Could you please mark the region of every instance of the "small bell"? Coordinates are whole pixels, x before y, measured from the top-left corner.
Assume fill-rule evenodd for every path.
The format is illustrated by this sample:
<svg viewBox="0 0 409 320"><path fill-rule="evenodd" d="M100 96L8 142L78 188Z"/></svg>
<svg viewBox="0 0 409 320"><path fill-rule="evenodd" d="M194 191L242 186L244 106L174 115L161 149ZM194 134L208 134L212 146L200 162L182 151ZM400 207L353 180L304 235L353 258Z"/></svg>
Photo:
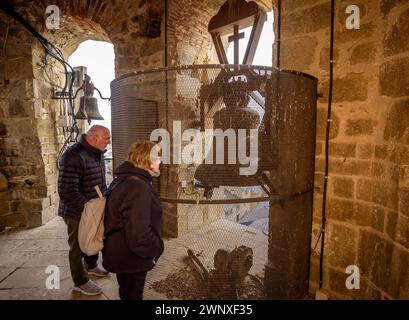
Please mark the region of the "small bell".
<svg viewBox="0 0 409 320"><path fill-rule="evenodd" d="M90 96L84 96L80 98L80 110L84 110L84 108L87 116L87 119L92 120L104 120L104 119L100 113L98 107L97 98ZM82 108L83 105L83 109Z"/></svg>
<svg viewBox="0 0 409 320"><path fill-rule="evenodd" d="M93 95L95 87L91 81L90 75L84 74L84 81L82 87L79 89L83 89L85 94L84 96L80 98L80 105L79 110L75 116L76 119L87 119L89 123L93 120L105 120L99 112L97 99Z"/></svg>

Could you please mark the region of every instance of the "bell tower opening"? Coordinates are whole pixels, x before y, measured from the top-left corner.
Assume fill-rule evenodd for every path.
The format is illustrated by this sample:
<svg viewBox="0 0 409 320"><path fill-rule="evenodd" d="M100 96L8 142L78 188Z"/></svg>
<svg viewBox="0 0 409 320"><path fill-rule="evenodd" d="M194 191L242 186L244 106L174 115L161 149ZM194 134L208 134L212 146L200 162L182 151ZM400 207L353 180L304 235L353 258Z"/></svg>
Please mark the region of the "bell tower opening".
<svg viewBox="0 0 409 320"><path fill-rule="evenodd" d="M81 114L83 105L81 99L84 99L85 91L80 91L76 97L75 110L75 114L81 133L86 132L91 125L101 125L106 127L111 130L111 113L110 100L104 97L111 97L110 88L110 83L115 77L115 60L114 47L111 43L104 41L87 40L80 43L74 52L68 57L68 63L76 69L89 76L91 82L96 89L93 93L93 97L89 98L94 102L93 107L94 119L86 120ZM113 180L112 161L112 145L107 145L107 151L104 156L105 161L107 184ZM85 113L85 117L89 116Z"/></svg>
<svg viewBox="0 0 409 320"><path fill-rule="evenodd" d="M267 13L267 19L264 24L262 31L260 35L260 40L258 44L252 64L255 65L268 66L272 66L273 48L275 37L273 28L274 18L274 14L273 10ZM252 30L252 26L250 26L245 28L239 29L239 35L243 32L243 38L239 39L239 61L243 60ZM234 62L234 41L229 42L227 35L226 39L228 43L227 56L228 63L233 64ZM231 40L235 40L232 37Z"/></svg>

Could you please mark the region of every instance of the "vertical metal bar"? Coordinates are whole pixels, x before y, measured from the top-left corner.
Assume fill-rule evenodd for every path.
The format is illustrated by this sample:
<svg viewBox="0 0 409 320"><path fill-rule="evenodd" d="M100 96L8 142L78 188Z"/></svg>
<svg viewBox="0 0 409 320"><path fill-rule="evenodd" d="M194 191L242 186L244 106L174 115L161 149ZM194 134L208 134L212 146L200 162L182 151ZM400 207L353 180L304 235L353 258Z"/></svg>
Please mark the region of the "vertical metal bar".
<svg viewBox="0 0 409 320"><path fill-rule="evenodd" d="M321 289L323 285L323 269L324 247L325 241L326 207L326 198L327 192L328 178L329 142L330 129L331 117L332 97L333 87L333 66L334 32L334 0L331 0L331 12L330 51L330 55L329 60L330 66L329 93L328 100L327 123L326 129L325 152L325 169L324 180L323 197L322 212L321 241L320 259L319 272L319 289Z"/></svg>
<svg viewBox="0 0 409 320"><path fill-rule="evenodd" d="M278 9L277 20L277 40L276 38L277 46L277 60L276 64L277 68L280 68L280 53L281 47L280 49L281 43L281 0L278 0L278 6L277 11Z"/></svg>

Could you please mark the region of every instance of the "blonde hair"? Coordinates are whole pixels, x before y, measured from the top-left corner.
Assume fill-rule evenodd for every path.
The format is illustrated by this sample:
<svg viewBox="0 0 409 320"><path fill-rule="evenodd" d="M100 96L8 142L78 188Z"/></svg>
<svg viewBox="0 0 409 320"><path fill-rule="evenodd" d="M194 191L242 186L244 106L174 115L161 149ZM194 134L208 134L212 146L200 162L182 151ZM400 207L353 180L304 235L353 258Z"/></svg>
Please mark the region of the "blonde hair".
<svg viewBox="0 0 409 320"><path fill-rule="evenodd" d="M149 168L153 161L156 161L155 154L151 154L153 148L158 145L154 142L147 140L149 141L135 142L129 147L128 152L127 161L133 164L134 166L145 169L145 168ZM157 154L157 156L161 157L161 148L155 150Z"/></svg>

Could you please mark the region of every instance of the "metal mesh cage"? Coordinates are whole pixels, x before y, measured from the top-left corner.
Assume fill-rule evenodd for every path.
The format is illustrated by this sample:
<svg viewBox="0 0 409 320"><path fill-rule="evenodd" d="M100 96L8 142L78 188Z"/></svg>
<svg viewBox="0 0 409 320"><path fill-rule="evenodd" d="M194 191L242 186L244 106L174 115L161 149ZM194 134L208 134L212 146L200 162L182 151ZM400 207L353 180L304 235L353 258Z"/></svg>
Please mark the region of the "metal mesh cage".
<svg viewBox="0 0 409 320"><path fill-rule="evenodd" d="M129 146L133 141L149 139L151 134L155 129L162 128L169 132L170 162L162 165L162 175L160 179L160 197L178 199L192 199L188 195L195 191L193 186L204 185L202 195L207 196L208 200L230 200L227 192L209 197L209 193L205 194L205 186L209 191L214 187L230 187L238 189L251 186L251 198L266 197L260 177L264 172L282 190L287 189L283 184L295 186L288 192L302 192L312 187L312 154L314 153L316 90L316 79L303 73L280 70L269 67L236 65L195 65L189 66L156 69L128 74L112 81L112 130L114 167L124 160ZM224 133L232 129L237 141L231 144L227 138L223 142L223 164L215 164L217 147L213 147L213 154L202 152L202 159L213 156L213 164L186 164L175 156L175 149L182 151L188 143L178 136L188 129L196 129L202 133L209 129L219 129ZM228 164L230 151L237 161L237 151L240 147L238 136L238 129L246 130L244 142L248 157L250 148L249 133L250 129L258 129L258 170L252 175L240 175L239 170L247 166L239 163ZM280 163L292 162L293 172L289 172L285 179L280 171ZM216 137L211 145L216 146Z"/></svg>
<svg viewBox="0 0 409 320"><path fill-rule="evenodd" d="M123 75L111 83L112 101L112 133L114 168L124 161L129 145L136 140L147 140L155 130L162 128L165 133L161 135L162 143L169 148L163 152L169 161L161 164L161 175L156 183L163 205L165 233L179 237L190 230L199 230L203 238L192 244L193 248L204 251L210 265L213 256L221 245L233 248L250 241L256 265L255 270L262 272L267 259L270 270L276 269L273 274L277 288L281 289L280 281L288 275L275 276L288 269L289 265L272 263L272 257L282 255L289 242L298 242L296 263L289 272L296 272L296 287L282 290L297 292L305 292L308 282L308 262L311 228L315 149L316 94L317 84L316 78L303 73L259 66L235 65L195 65L147 70ZM257 166L250 174L242 174L242 169L246 169L255 158ZM216 129L224 135L217 141ZM207 129L214 134L206 141ZM199 150L199 159L190 156ZM254 155L251 151L256 144L257 150ZM229 155L236 161L229 164ZM223 159L219 164L216 160L219 155ZM212 233L213 237L207 238L203 235ZM236 139L230 140L228 132ZM247 161L237 161L241 156ZM184 161L185 156L193 161ZM211 224L217 227L206 228Z"/></svg>

